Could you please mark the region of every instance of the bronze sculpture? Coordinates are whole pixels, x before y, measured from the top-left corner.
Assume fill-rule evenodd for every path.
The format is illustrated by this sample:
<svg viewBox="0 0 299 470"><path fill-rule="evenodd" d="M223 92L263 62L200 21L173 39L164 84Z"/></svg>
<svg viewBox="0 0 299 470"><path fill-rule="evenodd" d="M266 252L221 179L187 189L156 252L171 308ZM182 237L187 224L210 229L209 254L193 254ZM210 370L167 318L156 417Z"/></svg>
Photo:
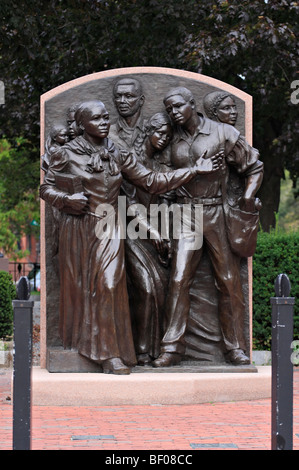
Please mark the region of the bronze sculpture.
<svg viewBox="0 0 299 470"><path fill-rule="evenodd" d="M133 150L136 155L140 154L145 134L145 121L143 117L142 109L145 98L143 94L141 83L136 78L128 77L116 81L113 87L113 91L114 103L118 113L118 117L117 122L111 125L110 134L111 139L118 145L129 150Z"/></svg>
<svg viewBox="0 0 299 470"><path fill-rule="evenodd" d="M77 124L75 118L75 113L79 105L78 103L73 105L67 110L67 124L69 139L71 140L82 134L82 131Z"/></svg>
<svg viewBox="0 0 299 470"><path fill-rule="evenodd" d="M237 120L238 114L236 103L234 97L230 94L226 92L220 91L215 91L206 95L203 100L203 104L204 110L208 118L215 120L235 126Z"/></svg>
<svg viewBox="0 0 299 470"><path fill-rule="evenodd" d="M127 237L125 243L126 266L128 278L128 287L135 348L139 365L148 365L159 355L161 338L163 333L163 323L165 296L168 282L168 266L169 248L168 241L163 241L158 231L155 239L144 239L138 238L134 240ZM170 170L169 163L169 155L166 150L172 135L172 129L171 122L166 114L158 113L150 117L145 127L146 136L144 140L141 153L138 157L145 167L162 172ZM164 201L157 196L150 194L142 188L135 188L128 200L129 207L135 204L142 204L149 212L151 204L158 204ZM153 230L148 217L143 222L147 225L146 230ZM164 198L166 194L159 197Z"/></svg>
<svg viewBox="0 0 299 470"><path fill-rule="evenodd" d="M101 365L104 373L127 374L136 361L132 335L124 263L124 246L123 239L119 237L120 226L118 219L112 228L113 237L99 238L96 230L99 219L105 217L99 215L98 208L104 203L109 203L117 214L118 197L124 176L135 185L143 187L155 194L163 193L186 183L200 173L208 173L219 168L220 160L217 155L207 159L199 158L192 167L165 173L152 172L141 165L131 153L120 151L108 137L110 124L109 115L104 104L98 101L80 103L75 113L76 121L83 134L72 140L51 156L48 169L40 189L40 196L61 212L59 232L60 302L60 312L59 325L63 346L70 349L75 348L83 356ZM78 184L78 179L80 184L74 187L74 191L66 190L62 183L66 181L70 184Z"/></svg>
<svg viewBox="0 0 299 470"><path fill-rule="evenodd" d="M163 98L171 87L184 86L192 91L200 110L209 117L220 122L225 120L225 113L234 115L233 102L235 101L239 114L237 122L230 122L241 134L251 138L251 98L240 90L210 78L184 71L160 68L140 68L107 71L80 78L49 91L41 99L41 149L45 146L52 124L65 121L65 125L74 125L74 104L103 97L112 122L108 136L120 148L132 149L136 159L150 170L168 171L173 169L170 156L171 142L162 152L151 145L147 125L154 114L165 113ZM45 268L46 286L42 300L41 311L46 327L46 342L41 343L41 363L52 372L84 372L101 371L103 367L79 354L76 347L64 349L59 333L59 297L63 288L60 283L58 263L60 255L57 239L66 209L58 209L48 202L41 205L42 225L42 264ZM202 367L223 366L223 371L232 369L224 366L226 350L219 320L221 305L211 261L204 242L203 252L192 283L189 290L190 302L187 327L184 337L186 349L183 357L182 372L190 359ZM142 341L140 333L150 330L145 318L152 318L152 325L166 317L166 310L161 306L158 317L154 308L151 316L141 315L146 312L141 301L139 332L136 331L134 302L137 298L133 284L134 278L129 268L129 254L137 255L137 250L129 250L129 246L136 247L140 243L140 251L148 243L152 257L133 259L132 268L136 268L140 259L143 264L145 276L142 280L150 280L149 271L157 264L168 276L172 263L173 241L149 238L149 231L146 240L128 239L130 229L135 227L139 237L144 233L142 226L149 229L149 224L144 224L136 216L134 202L144 201L143 208L154 201L177 205L177 197L185 197L185 187L155 196L148 193L124 177L122 181L120 193L128 196L118 198L120 213L124 207L124 200L128 201L127 216L125 247L127 284L130 302L130 310L134 339L135 352L139 359L138 340ZM247 180L230 164L226 164L222 187L223 208L231 251L236 255L245 303L245 319L243 331L246 343L246 353L251 354L251 262L245 258L254 250L255 230L250 231L258 217L258 212L240 212L238 201L242 196ZM159 352L161 341L145 333L144 338L151 346L155 345L155 352L149 359L155 358ZM168 279L160 290L159 301L161 305L167 291ZM209 115L205 107L207 95L213 114ZM228 99L227 108L223 110L222 117L219 110ZM232 210L236 211L237 217L232 225ZM78 137L69 133L70 140L78 141ZM83 188L79 177L77 193ZM74 177L71 184L75 187L78 177ZM118 109L117 102L123 101L123 106ZM258 201L252 199L252 210ZM93 156L88 167L92 171ZM189 205L179 202L183 209ZM107 219L103 217L95 227ZM118 101L113 96L118 90ZM135 102L136 106L134 112L130 113ZM178 124L174 124L175 136ZM255 370L247 365L246 370ZM61 173L59 185L64 177ZM245 370L242 366L235 371ZM120 130L121 138L115 130ZM72 124L67 121L72 117Z"/></svg>
<svg viewBox="0 0 299 470"><path fill-rule="evenodd" d="M45 148L45 153L40 160L42 160L41 167L45 172L48 168L49 164L50 156L57 151L59 147L65 144L69 139L68 130L65 124L61 124L57 123L58 124L53 125L50 131L46 141Z"/></svg>
<svg viewBox="0 0 299 470"><path fill-rule="evenodd" d="M137 361L139 365L146 365L151 363L152 359L158 357L162 332L164 302L168 279L168 273L164 267L162 258L165 245L162 240L143 240L139 239L133 240L127 237L125 241L125 247L126 265L132 322ZM115 82L113 88L114 103L118 113L118 118L115 124L111 126L110 136L114 142L123 147L134 152L138 160L148 168L163 172L163 166L154 160L154 156L161 156L163 149L169 144L171 123L162 116L151 117L149 125L144 118L142 111L145 99L140 81L131 77L127 77ZM152 195L124 180L121 191L126 195L129 207L136 203L143 204L148 210L151 203L157 202ZM155 141L155 136L153 120L163 118L163 123L159 123L159 128L165 125L167 129L163 129L163 136L161 142Z"/></svg>
<svg viewBox="0 0 299 470"><path fill-rule="evenodd" d="M233 126L212 121L197 113L195 101L190 91L182 86L169 91L164 98L164 106L177 128L172 145L172 161L175 168L187 168L199 155L206 151L208 156L212 153L223 152L225 159L225 165L215 173L203 177L199 176L177 190L179 203L203 204L203 235L211 259L219 297L219 318L228 361L234 364L249 364L249 358L245 353L246 349L244 337L244 303L239 268L239 261L231 249L227 233L224 208L225 186L227 182L227 169L230 164L245 177L246 182L244 191L238 205L247 213L255 210L255 195L262 181L263 165L258 158L258 152L250 146ZM187 250L188 236L176 242L172 263L168 293L165 310L167 326L161 344L161 356L152 363L156 367L166 367L180 363L185 351L185 337L190 303L189 292L194 275L202 254L202 249L193 251Z"/></svg>

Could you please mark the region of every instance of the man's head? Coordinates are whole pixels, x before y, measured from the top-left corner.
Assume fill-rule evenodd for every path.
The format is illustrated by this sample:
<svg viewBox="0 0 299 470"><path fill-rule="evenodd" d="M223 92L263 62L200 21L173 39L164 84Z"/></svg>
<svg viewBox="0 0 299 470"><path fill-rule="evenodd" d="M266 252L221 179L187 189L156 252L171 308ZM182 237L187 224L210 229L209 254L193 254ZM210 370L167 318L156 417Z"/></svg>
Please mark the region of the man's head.
<svg viewBox="0 0 299 470"><path fill-rule="evenodd" d="M165 96L163 101L167 112L173 122L180 125L184 126L193 116L196 111L196 106L194 98L190 90L184 87L179 87L169 90Z"/></svg>
<svg viewBox="0 0 299 470"><path fill-rule="evenodd" d="M119 114L124 118L133 116L137 113L140 113L141 108L144 102L144 96L142 92L142 87L139 81L133 78L125 78L117 81L115 84L113 89L114 101Z"/></svg>
<svg viewBox="0 0 299 470"><path fill-rule="evenodd" d="M69 137L71 140L82 134L82 133L81 129L77 126L75 119L75 114L77 107L78 109L79 104L75 104L68 109L67 114L67 119L68 131Z"/></svg>

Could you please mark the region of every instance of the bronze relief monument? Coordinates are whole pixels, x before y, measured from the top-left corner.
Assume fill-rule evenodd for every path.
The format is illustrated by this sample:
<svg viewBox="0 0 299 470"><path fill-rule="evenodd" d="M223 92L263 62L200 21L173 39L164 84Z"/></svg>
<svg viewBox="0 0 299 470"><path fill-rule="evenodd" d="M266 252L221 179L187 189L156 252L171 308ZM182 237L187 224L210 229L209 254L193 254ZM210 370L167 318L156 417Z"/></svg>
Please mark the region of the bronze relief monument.
<svg viewBox="0 0 299 470"><path fill-rule="evenodd" d="M224 83L196 74L177 70L156 68L118 69L86 76L63 85L42 96L42 164L40 193L42 202L42 336L41 365L51 372L84 372L95 371L125 375L135 370L167 370L190 362L204 366L250 366L251 344L251 269L250 260L255 248L260 202L256 197L263 175L263 167L257 150L251 146L251 97Z"/></svg>

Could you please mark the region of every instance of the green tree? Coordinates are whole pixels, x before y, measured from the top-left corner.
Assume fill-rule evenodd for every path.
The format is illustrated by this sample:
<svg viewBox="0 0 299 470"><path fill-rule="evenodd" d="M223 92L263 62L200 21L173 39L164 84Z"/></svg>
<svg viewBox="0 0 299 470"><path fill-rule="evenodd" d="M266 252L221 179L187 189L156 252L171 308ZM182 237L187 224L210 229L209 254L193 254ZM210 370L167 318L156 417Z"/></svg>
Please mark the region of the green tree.
<svg viewBox="0 0 299 470"><path fill-rule="evenodd" d="M29 157L33 150L31 145L23 139L17 139L14 146L5 140L0 140L0 247L12 258L16 259L26 254L19 249L19 242L22 235L27 235L34 234L38 236L38 225L32 225L33 220L39 224L39 200L37 187L39 171L39 161L32 162Z"/></svg>
<svg viewBox="0 0 299 470"><path fill-rule="evenodd" d="M133 0L108 1L86 0L51 0L47 2L40 0L1 0L1 8L2 26L0 30L1 57L0 74L5 83L6 105L1 107L2 117L2 131L7 137L21 135L33 140L37 147L39 132L39 102L41 94L69 80L88 74L112 68L147 65L177 67L181 66L180 55L187 35L192 29L193 15L196 11L197 2L193 0L186 0L163 2L156 0L139 1Z"/></svg>

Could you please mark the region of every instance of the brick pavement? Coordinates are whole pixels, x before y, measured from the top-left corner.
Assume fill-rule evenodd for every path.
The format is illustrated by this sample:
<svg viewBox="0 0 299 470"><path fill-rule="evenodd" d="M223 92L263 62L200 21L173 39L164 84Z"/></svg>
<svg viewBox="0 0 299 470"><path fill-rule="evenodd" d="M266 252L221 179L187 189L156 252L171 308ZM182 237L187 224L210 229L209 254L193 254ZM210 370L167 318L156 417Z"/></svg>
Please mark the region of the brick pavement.
<svg viewBox="0 0 299 470"><path fill-rule="evenodd" d="M220 403L210 403L195 405L179 405L93 406L32 406L32 450L79 450L136 451L140 450L161 451L174 451L179 450L190 453L200 450L271 450L271 399ZM12 450L12 406L10 398L10 381L11 373L5 373L0 370L0 450ZM299 369L294 370L294 450L299 450Z"/></svg>

